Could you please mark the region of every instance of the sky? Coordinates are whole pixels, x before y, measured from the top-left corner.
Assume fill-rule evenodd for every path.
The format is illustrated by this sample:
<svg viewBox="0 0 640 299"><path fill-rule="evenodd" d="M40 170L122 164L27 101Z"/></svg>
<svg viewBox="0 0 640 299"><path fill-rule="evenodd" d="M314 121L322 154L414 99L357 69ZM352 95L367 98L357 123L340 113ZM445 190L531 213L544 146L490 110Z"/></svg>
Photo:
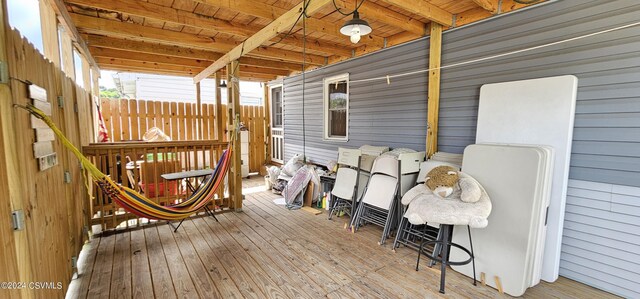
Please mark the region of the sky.
<svg viewBox="0 0 640 299"><path fill-rule="evenodd" d="M26 37L30 42L34 44L36 48L43 52L43 45L41 29L39 5L38 0L8 0L7 2L9 22L12 27L18 29L24 37Z"/></svg>
<svg viewBox="0 0 640 299"><path fill-rule="evenodd" d="M99 86L107 88L107 89L116 88L115 84L113 80L112 75L116 73L115 71L101 70L100 74L101 76L99 79Z"/></svg>

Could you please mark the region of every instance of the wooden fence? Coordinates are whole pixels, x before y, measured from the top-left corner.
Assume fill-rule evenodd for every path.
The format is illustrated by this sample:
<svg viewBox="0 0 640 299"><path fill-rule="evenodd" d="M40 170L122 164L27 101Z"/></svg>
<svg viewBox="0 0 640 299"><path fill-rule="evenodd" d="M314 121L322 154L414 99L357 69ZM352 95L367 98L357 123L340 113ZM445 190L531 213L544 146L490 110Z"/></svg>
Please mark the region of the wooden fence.
<svg viewBox="0 0 640 299"><path fill-rule="evenodd" d="M19 32L7 29L7 56L8 71L11 78L9 85L0 84L3 97L0 106L0 144L2 151L0 166L1 219L0 280L24 282L61 282L61 289L42 289L0 290L5 298L63 298L73 272L73 260L78 254L86 239L87 203L87 192L78 159L51 134L40 134L51 132L22 109L14 108L12 104L25 105L38 101L41 107L47 107L53 121L74 145L79 147L93 141L92 98L89 92L78 86L59 69L41 55ZM23 229L13 231L9 209L24 212ZM46 91L46 96L40 97L28 92L32 83ZM35 157L49 157L45 168L38 163L40 159ZM11 96L5 96L10 87ZM47 155L40 156L42 148ZM1 43L6 42L0 33Z"/></svg>
<svg viewBox="0 0 640 299"><path fill-rule="evenodd" d="M110 139L114 142L125 141L139 141L148 129L155 127L159 128L174 141L207 140L217 140L226 141L226 135L221 139L216 135L215 122L217 115L215 115L216 108L214 104L202 104L201 122L198 121L197 105L193 103L156 101L129 99L101 99L101 109ZM259 172L265 163L267 156L265 138L267 126L265 118L265 109L261 106L241 106L241 121L249 129L249 171L254 172ZM227 106L222 104L222 124L226 127L227 119Z"/></svg>

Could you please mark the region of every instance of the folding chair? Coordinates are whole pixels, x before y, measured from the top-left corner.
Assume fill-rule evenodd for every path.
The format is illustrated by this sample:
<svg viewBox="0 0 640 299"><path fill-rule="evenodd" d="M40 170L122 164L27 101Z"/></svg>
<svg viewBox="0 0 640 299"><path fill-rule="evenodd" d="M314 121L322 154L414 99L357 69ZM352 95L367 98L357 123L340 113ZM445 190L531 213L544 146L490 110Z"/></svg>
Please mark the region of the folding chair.
<svg viewBox="0 0 640 299"><path fill-rule="evenodd" d="M335 183L331 193L331 198L328 219L331 220L333 215L343 212L351 216L355 210L358 200L357 195L361 150L355 149L339 148L338 163L339 167L336 174Z"/></svg>
<svg viewBox="0 0 640 299"><path fill-rule="evenodd" d="M396 196L399 186L399 172L398 161L394 156L382 155L375 160L368 185L358 206L354 217L352 217L351 228L354 233L362 224L371 223L383 227L383 232L379 244L382 245L388 237L392 228L396 212Z"/></svg>

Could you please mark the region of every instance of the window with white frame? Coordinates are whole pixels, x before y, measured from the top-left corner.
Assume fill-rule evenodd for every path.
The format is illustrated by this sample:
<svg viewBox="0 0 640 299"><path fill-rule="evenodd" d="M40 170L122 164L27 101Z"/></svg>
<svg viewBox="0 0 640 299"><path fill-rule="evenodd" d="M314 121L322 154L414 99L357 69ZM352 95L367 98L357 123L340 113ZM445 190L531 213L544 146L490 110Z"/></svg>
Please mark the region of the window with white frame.
<svg viewBox="0 0 640 299"><path fill-rule="evenodd" d="M332 140L347 141L348 139L348 126L349 104L349 73L323 79L324 123L324 139Z"/></svg>

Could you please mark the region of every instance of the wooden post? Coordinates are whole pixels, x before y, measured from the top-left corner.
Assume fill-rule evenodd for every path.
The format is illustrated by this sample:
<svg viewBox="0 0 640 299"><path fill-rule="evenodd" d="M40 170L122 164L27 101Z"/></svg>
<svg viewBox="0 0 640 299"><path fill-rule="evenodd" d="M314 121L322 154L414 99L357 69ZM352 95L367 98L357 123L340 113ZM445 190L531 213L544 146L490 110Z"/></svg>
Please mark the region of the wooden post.
<svg viewBox="0 0 640 299"><path fill-rule="evenodd" d="M265 119L264 123L265 129L265 145L266 143L265 150L265 164L271 163L271 121L270 94L268 84L267 86L266 81L263 85L264 89L264 103Z"/></svg>
<svg viewBox="0 0 640 299"><path fill-rule="evenodd" d="M221 76L220 72L215 74L216 87L215 118L215 136L218 141L223 141L224 131L223 116L222 118L223 113L221 99L221 90L220 86L221 80Z"/></svg>
<svg viewBox="0 0 640 299"><path fill-rule="evenodd" d="M443 25L431 21L430 36L429 70L428 98L427 125L426 152L427 157L431 157L437 150L438 121L440 93L440 76L441 54L441 46Z"/></svg>
<svg viewBox="0 0 640 299"><path fill-rule="evenodd" d="M231 135L233 133L237 134L232 146L233 146L233 154L229 181L231 186L232 180L234 188L230 195L232 200L234 209L237 211L242 211L242 188L241 165L241 145L239 132L235 131L234 125L240 121L240 117L241 109L240 104L239 81L239 63L237 59L228 64L227 67L227 76L228 80L227 84L228 96L228 129Z"/></svg>
<svg viewBox="0 0 640 299"><path fill-rule="evenodd" d="M226 94L227 92L227 109L223 112L226 113L227 127L225 133L227 141L231 141L231 132L233 132L233 111L231 111L231 83L229 71L231 68L231 64L227 64L225 71L227 83ZM227 177L227 182L229 185L229 208L235 209L235 197L236 189L235 170L233 169L235 165L235 159L231 159L231 165L229 168L229 173ZM235 147L233 147L234 153L234 157L240 154L235 151Z"/></svg>
<svg viewBox="0 0 640 299"><path fill-rule="evenodd" d="M201 91L201 87L200 82L196 82L196 121L198 129L198 139L202 140L203 139L202 118L202 114Z"/></svg>

